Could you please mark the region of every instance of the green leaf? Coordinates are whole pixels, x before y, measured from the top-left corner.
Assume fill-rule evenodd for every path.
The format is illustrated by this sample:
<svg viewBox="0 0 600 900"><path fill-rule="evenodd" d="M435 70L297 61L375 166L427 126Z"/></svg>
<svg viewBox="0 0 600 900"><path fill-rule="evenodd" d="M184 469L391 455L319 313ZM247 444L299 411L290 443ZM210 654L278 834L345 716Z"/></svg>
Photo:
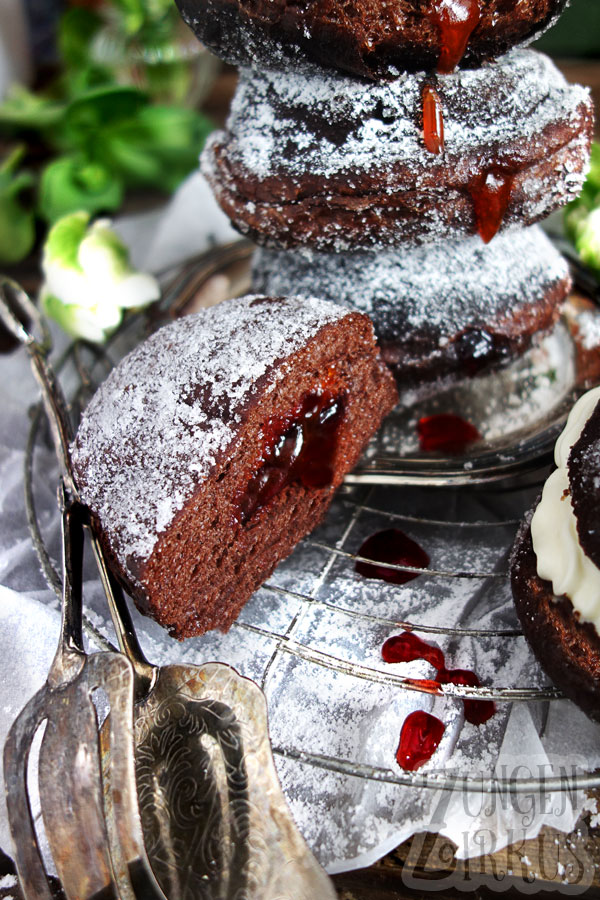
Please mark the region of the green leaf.
<svg viewBox="0 0 600 900"><path fill-rule="evenodd" d="M197 168L199 155L212 126L201 114L184 108L149 105L140 110L136 118L119 124L107 130L101 135L96 149L107 166L121 174L128 186L147 185L169 192L175 189L187 174Z"/></svg>
<svg viewBox="0 0 600 900"><path fill-rule="evenodd" d="M112 0L113 5L118 10L123 22L123 28L129 35L133 36L166 18L177 20L178 14L171 0Z"/></svg>
<svg viewBox="0 0 600 900"><path fill-rule="evenodd" d="M19 261L28 255L35 241L35 224L33 211L23 201L21 194L35 183L33 176L30 172L17 172L16 170L25 152L24 146L20 145L13 150L0 165L0 264L11 264Z"/></svg>
<svg viewBox="0 0 600 900"><path fill-rule="evenodd" d="M110 84L106 84L89 90L69 103L65 111L61 138L63 150L84 150L88 156L102 131L110 125L136 116L140 110L148 101L144 93L133 87Z"/></svg>
<svg viewBox="0 0 600 900"><path fill-rule="evenodd" d="M35 239L35 226L33 212L23 208L17 197L12 196L0 195L0 264L12 264L18 262L26 257L32 249Z"/></svg>
<svg viewBox="0 0 600 900"><path fill-rule="evenodd" d="M590 188L596 193L600 192L600 144L592 141L591 154L591 158L590 169L586 181L586 188Z"/></svg>
<svg viewBox="0 0 600 900"><path fill-rule="evenodd" d="M122 180L102 165L76 156L66 156L57 159L46 167L41 176L39 199L39 213L50 223L69 213L80 210L93 214L119 209L123 196Z"/></svg>
<svg viewBox="0 0 600 900"><path fill-rule="evenodd" d="M14 85L9 91L5 99L0 105L0 131L5 133L23 130L27 130L39 132L49 128L56 128L62 121L65 109L64 104L29 91L21 85Z"/></svg>
<svg viewBox="0 0 600 900"><path fill-rule="evenodd" d="M578 233L589 214L589 210L586 204L578 200L568 205L565 210L564 217L564 224L566 233L570 241L574 244Z"/></svg>
<svg viewBox="0 0 600 900"><path fill-rule="evenodd" d="M589 214L580 224L576 235L575 242L576 248L583 262L594 269L600 271L600 206Z"/></svg>
<svg viewBox="0 0 600 900"><path fill-rule="evenodd" d="M86 69L90 64L91 47L92 42L102 25L102 19L97 13L90 9L82 7L73 7L66 10L60 17L58 31L58 47L63 62L69 69Z"/></svg>
<svg viewBox="0 0 600 900"><path fill-rule="evenodd" d="M25 155L26 147L24 144L19 144L7 155L0 165L0 185L9 183L14 175L15 171Z"/></svg>

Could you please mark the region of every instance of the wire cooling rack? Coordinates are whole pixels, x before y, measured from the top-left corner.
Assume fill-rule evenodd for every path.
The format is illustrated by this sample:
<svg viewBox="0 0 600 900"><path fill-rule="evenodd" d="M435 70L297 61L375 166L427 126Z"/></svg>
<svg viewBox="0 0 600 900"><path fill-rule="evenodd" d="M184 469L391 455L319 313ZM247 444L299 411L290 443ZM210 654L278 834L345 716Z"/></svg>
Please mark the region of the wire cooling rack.
<svg viewBox="0 0 600 900"><path fill-rule="evenodd" d="M508 555L520 518L533 501L547 472L548 454L571 398L585 387L572 365L564 384L557 384L550 416L546 407L536 430L526 435L510 454L488 442L470 459L423 459L391 453L380 436L364 462L339 492L326 523L303 541L292 563L283 562L261 591L263 595L282 599L289 614L277 617L277 626L241 616L232 629L266 639L271 653L263 669L261 687L267 691L278 666L288 659L348 678L404 692L419 692L452 700L493 700L499 704L534 703L546 714L550 704L562 698L560 691L537 678L517 685L493 684L477 688L422 682L324 648L322 642L309 640L303 627L307 614L316 612L388 635L406 629L459 647L462 641L498 644L508 648L523 638L510 602L508 579ZM178 275L151 316L133 318L104 349L74 342L54 364L72 401L74 418L117 359L145 333L170 316L179 314L208 286L214 300L214 277L225 294L240 293L248 270L249 246L241 243L204 257ZM358 555L359 537L387 528L400 528L418 535L422 545L439 544L441 549L426 569L402 567L420 577L409 584L427 582L423 590L433 595L459 583L466 601L455 623L412 610L404 617L391 615L388 604L349 602L337 586L353 581L356 561L370 561ZM473 775L440 771L411 772L318 752L275 741L274 753L315 768L370 781L424 788L456 790L473 786ZM33 542L48 583L59 596L62 580L50 556L36 510L35 450L44 438L44 416L41 406L33 411L26 453L25 474L26 508ZM514 778L480 777L476 786L480 792L590 789L600 787L600 774L579 772L570 775ZM100 647L113 648L105 635L86 618L86 628ZM559 352L576 352L568 335L559 346ZM392 426L398 433L398 420L410 428L411 418L403 411ZM307 573L303 561L315 567ZM369 580L371 594L378 586ZM505 598L498 607L497 596Z"/></svg>

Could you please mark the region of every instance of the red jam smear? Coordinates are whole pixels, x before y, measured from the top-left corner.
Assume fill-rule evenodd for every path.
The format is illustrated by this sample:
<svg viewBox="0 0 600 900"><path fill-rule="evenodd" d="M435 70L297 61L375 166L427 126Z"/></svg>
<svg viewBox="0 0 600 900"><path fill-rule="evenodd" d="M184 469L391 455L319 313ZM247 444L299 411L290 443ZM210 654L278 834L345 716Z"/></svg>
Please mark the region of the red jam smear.
<svg viewBox="0 0 600 900"><path fill-rule="evenodd" d="M495 169L490 169L480 175L471 182L469 189L473 202L477 228L479 234L485 243L489 243L500 229L509 204L516 175Z"/></svg>
<svg viewBox="0 0 600 900"><path fill-rule="evenodd" d="M438 414L420 418L417 424L417 430L420 448L423 452L443 452L455 455L459 455L465 452L469 445L481 439L481 434L471 423L457 415L451 414Z"/></svg>
<svg viewBox="0 0 600 900"><path fill-rule="evenodd" d="M463 685L469 687L480 687L480 680L474 671L463 669L446 669L444 653L437 647L426 642L411 632L407 631L386 640L382 647L382 658L389 663L408 662L418 659L427 661L437 670L436 679L406 679L407 684L429 693L438 693L440 685L447 684ZM482 725L496 713L496 704L490 700L463 699L465 720L476 726ZM428 715L422 711L423 716ZM438 744L433 747L433 752Z"/></svg>
<svg viewBox="0 0 600 900"><path fill-rule="evenodd" d="M299 482L307 488L317 489L327 487L333 480L338 431L344 414L344 396L326 389L308 393L296 409L285 417L274 417L268 420L263 430L264 437L262 451L244 492L237 498L238 518L243 524L248 521L286 487L294 482Z"/></svg>
<svg viewBox="0 0 600 900"><path fill-rule="evenodd" d="M443 112L440 98L436 90L430 85L425 85L422 92L423 116L423 132L424 142L427 150L433 154L439 154L443 152L445 144L444 139L444 125Z"/></svg>
<svg viewBox="0 0 600 900"><path fill-rule="evenodd" d="M414 541L399 529L388 529L375 534L364 541L359 550L358 555L372 560L376 563L388 563L395 565L423 569L429 565L430 559L427 553ZM368 578L378 579L394 584L404 584L419 576L420 572L410 572L387 568L383 565L363 562L356 562L355 567L356 572Z"/></svg>
<svg viewBox="0 0 600 900"><path fill-rule="evenodd" d="M464 56L469 39L472 33L479 23L481 18L481 12L479 0L434 0L429 16L439 30L441 50L437 68L438 72L446 74L452 72Z"/></svg>
<svg viewBox="0 0 600 900"><path fill-rule="evenodd" d="M477 726L483 724L491 718L496 713L496 706L493 701L466 699L463 702L465 718L468 722ZM438 679L441 684L451 683L457 685L462 685L470 687L480 687L480 682L477 676L473 671L469 670L458 669L448 670L444 667L438 671Z"/></svg>
<svg viewBox="0 0 600 900"><path fill-rule="evenodd" d="M410 714L405 721L401 731L399 744L396 754L396 759L401 768L407 771L415 771L425 764L432 756L439 745L445 730L445 726L439 719L424 711L419 710Z"/></svg>
<svg viewBox="0 0 600 900"><path fill-rule="evenodd" d="M414 660L421 659L428 661L438 670L443 668L445 662L443 653L439 648L427 643L411 632L405 632L402 634L393 636L385 641L381 651L383 660L389 663L409 662Z"/></svg>

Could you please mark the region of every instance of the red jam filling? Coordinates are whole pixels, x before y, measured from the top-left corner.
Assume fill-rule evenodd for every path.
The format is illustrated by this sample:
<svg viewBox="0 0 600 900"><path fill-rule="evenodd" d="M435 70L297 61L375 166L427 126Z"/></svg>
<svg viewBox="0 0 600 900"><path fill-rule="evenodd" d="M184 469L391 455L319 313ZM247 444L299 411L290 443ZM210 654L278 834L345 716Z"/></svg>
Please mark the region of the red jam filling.
<svg viewBox="0 0 600 900"><path fill-rule="evenodd" d="M440 98L436 90L430 85L425 85L422 92L423 112L423 135L425 145L428 151L434 154L439 154L443 152L444 148L444 125L443 112Z"/></svg>
<svg viewBox="0 0 600 900"><path fill-rule="evenodd" d="M417 659L422 659L430 663L437 671L436 680L428 679L407 679L408 683L431 693L436 693L440 685L449 683L471 687L480 687L479 677L471 670L446 668L444 654L439 648L424 641L411 632L404 632L386 640L382 647L382 658L388 663L408 662ZM489 720L497 712L494 701L470 699L463 699L465 719L470 723L478 726Z"/></svg>
<svg viewBox="0 0 600 900"><path fill-rule="evenodd" d="M399 744L396 755L396 759L401 768L407 771L415 771L426 763L432 756L439 745L446 727L439 719L424 711L418 710L407 716L401 731Z"/></svg>
<svg viewBox="0 0 600 900"><path fill-rule="evenodd" d="M451 73L464 56L470 36L479 23L481 16L479 0L434 0L429 14L432 20L439 30L440 36L441 50L437 68L440 73Z"/></svg>
<svg viewBox="0 0 600 900"><path fill-rule="evenodd" d="M327 487L333 480L338 431L344 414L344 400L342 395L324 389L307 394L296 409L286 416L269 418L263 429L263 447L246 487L237 498L238 518L241 523L245 523L291 483L298 482L308 488L317 489Z"/></svg>
<svg viewBox="0 0 600 900"><path fill-rule="evenodd" d="M497 170L492 169L479 176L470 184L469 189L474 205L474 210L478 232L485 243L489 243L499 230L501 226L510 201L515 175Z"/></svg>
<svg viewBox="0 0 600 900"><path fill-rule="evenodd" d="M417 426L420 448L424 452L443 452L458 455L464 453L469 445L480 440L481 436L477 429L469 422L454 414L438 414L419 419Z"/></svg>
<svg viewBox="0 0 600 900"><path fill-rule="evenodd" d="M422 548L399 529L388 529L370 536L360 547L358 555L377 562L422 569L427 567L430 561L429 556ZM412 580L421 573L388 568L384 565L376 565L372 563L356 562L355 567L356 572L368 578L373 578L400 585Z"/></svg>
<svg viewBox="0 0 600 900"><path fill-rule="evenodd" d="M393 636L385 641L381 651L383 660L389 663L409 662L414 660L421 659L428 661L438 670L444 667L444 655L440 649L427 643L411 632L406 632L402 634Z"/></svg>
<svg viewBox="0 0 600 900"><path fill-rule="evenodd" d="M466 699L463 702L465 719L472 724L477 725L483 724L491 718L496 712L496 707L493 701ZM449 670L443 668L438 671L438 680L440 684L451 683L457 685L462 685L472 687L480 687L480 682L476 674L470 670L457 669Z"/></svg>

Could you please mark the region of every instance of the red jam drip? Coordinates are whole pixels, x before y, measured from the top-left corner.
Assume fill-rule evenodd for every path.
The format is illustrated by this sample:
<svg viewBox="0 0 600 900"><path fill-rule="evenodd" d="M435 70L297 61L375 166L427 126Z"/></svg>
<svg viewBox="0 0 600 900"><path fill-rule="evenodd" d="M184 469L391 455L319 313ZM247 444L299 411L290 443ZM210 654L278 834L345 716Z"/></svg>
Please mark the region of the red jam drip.
<svg viewBox="0 0 600 900"><path fill-rule="evenodd" d="M472 724L477 725L483 724L491 718L496 712L496 704L492 701L465 699L463 702L465 719ZM458 669L448 670L444 668L438 671L438 679L441 684L449 683L457 685L462 685L470 687L480 687L480 682L476 674L469 670Z"/></svg>
<svg viewBox="0 0 600 900"><path fill-rule="evenodd" d="M464 56L470 36L479 23L481 16L479 0L434 0L430 14L430 18L439 30L441 50L437 68L438 72L446 74L452 72Z"/></svg>
<svg viewBox="0 0 600 900"><path fill-rule="evenodd" d="M262 453L244 492L238 499L238 518L244 524L258 511L266 506L276 495L293 482L299 482L307 488L317 489L327 487L333 479L338 430L344 413L343 397L327 390L307 394L297 409L288 416L271 418L263 429L264 437Z"/></svg>
<svg viewBox="0 0 600 900"><path fill-rule="evenodd" d="M438 670L444 667L444 655L440 649L427 643L411 632L406 632L396 635L386 640L382 648L382 657L385 662L392 663L408 662L419 659L427 660Z"/></svg>
<svg viewBox="0 0 600 900"><path fill-rule="evenodd" d="M430 559L426 552L414 541L399 529L389 529L377 533L368 538L360 547L357 555L373 560L378 563L388 563L395 565L423 569L429 565ZM376 565L372 563L358 562L354 565L356 572L368 578L373 578L400 585L412 580L421 573L415 572L409 572L387 568L383 565Z"/></svg>
<svg viewBox="0 0 600 900"><path fill-rule="evenodd" d="M436 90L430 85L425 85L422 92L423 114L423 132L424 142L427 150L433 154L439 154L443 152L444 148L444 125L443 112L440 98Z"/></svg>
<svg viewBox="0 0 600 900"><path fill-rule="evenodd" d="M396 754L396 759L401 768L407 771L415 771L425 764L432 756L439 745L445 730L444 724L437 718L422 710L418 710L410 714L405 721L401 731L399 744Z"/></svg>
<svg viewBox="0 0 600 900"><path fill-rule="evenodd" d="M491 169L474 179L470 185L469 190L473 201L477 228L478 232L485 243L489 243L499 230L502 224L511 196L515 175Z"/></svg>
<svg viewBox="0 0 600 900"><path fill-rule="evenodd" d="M480 680L474 671L462 669L446 669L444 654L439 648L425 642L411 632L405 632L387 639L382 648L382 658L388 663L407 662L422 658L436 668L437 672L436 680L428 679L406 679L406 683L430 693L437 693L441 684L452 684L470 687L480 687ZM473 725L482 725L497 712L494 701L469 699L463 701L465 719Z"/></svg>
<svg viewBox="0 0 600 900"><path fill-rule="evenodd" d="M463 454L469 445L480 440L481 436L477 429L469 422L454 414L439 414L419 419L417 426L420 448L423 452L443 452L455 455Z"/></svg>

